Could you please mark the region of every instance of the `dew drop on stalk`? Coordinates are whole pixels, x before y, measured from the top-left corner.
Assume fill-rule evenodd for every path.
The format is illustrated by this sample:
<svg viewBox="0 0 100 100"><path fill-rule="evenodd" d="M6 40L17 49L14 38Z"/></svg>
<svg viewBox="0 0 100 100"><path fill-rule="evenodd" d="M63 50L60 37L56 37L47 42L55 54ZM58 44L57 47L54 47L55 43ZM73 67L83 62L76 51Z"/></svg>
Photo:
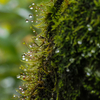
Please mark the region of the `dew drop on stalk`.
<svg viewBox="0 0 100 100"><path fill-rule="evenodd" d="M20 78L20 75L17 75L17 78Z"/></svg>
<svg viewBox="0 0 100 100"><path fill-rule="evenodd" d="M35 32L35 30L32 31Z"/></svg>
<svg viewBox="0 0 100 100"><path fill-rule="evenodd" d="M38 40L38 38L35 39Z"/></svg>
<svg viewBox="0 0 100 100"><path fill-rule="evenodd" d="M28 59L25 60L28 61Z"/></svg>
<svg viewBox="0 0 100 100"><path fill-rule="evenodd" d="M91 53L95 53L95 50L91 50Z"/></svg>
<svg viewBox="0 0 100 100"><path fill-rule="evenodd" d="M26 92L22 91L23 94Z"/></svg>
<svg viewBox="0 0 100 100"><path fill-rule="evenodd" d="M35 5L35 3L32 3L32 5Z"/></svg>
<svg viewBox="0 0 100 100"><path fill-rule="evenodd" d="M29 18L32 18L32 14L29 14Z"/></svg>
<svg viewBox="0 0 100 100"><path fill-rule="evenodd" d="M78 44L81 45L82 43L82 41L78 41Z"/></svg>
<svg viewBox="0 0 100 100"><path fill-rule="evenodd" d="M33 8L34 7L30 7L31 11Z"/></svg>
<svg viewBox="0 0 100 100"><path fill-rule="evenodd" d="M31 20L32 23L35 21Z"/></svg>
<svg viewBox="0 0 100 100"><path fill-rule="evenodd" d="M70 71L67 67L66 71L69 72Z"/></svg>
<svg viewBox="0 0 100 100"><path fill-rule="evenodd" d="M88 31L92 31L92 27L90 27L89 26Z"/></svg>
<svg viewBox="0 0 100 100"><path fill-rule="evenodd" d="M28 19L25 20L27 24L29 21Z"/></svg>
<svg viewBox="0 0 100 100"><path fill-rule="evenodd" d="M34 11L37 12L37 10Z"/></svg>
<svg viewBox="0 0 100 100"><path fill-rule="evenodd" d="M16 96L17 95L13 95L14 99Z"/></svg>
<svg viewBox="0 0 100 100"><path fill-rule="evenodd" d="M24 56L22 59L23 60L25 60Z"/></svg>

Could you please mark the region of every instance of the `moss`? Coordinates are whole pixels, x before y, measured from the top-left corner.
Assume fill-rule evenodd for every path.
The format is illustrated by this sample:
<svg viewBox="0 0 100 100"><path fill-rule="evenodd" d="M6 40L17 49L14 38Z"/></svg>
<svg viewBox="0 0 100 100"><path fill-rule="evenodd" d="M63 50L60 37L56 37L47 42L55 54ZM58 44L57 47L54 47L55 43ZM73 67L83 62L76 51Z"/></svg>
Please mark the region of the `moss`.
<svg viewBox="0 0 100 100"><path fill-rule="evenodd" d="M25 59L29 60L25 61L26 65L20 68L24 70L24 74L20 76L23 81L24 79L23 85L24 83L24 89L20 89L22 96L18 98L25 98L25 100L93 100L91 99L99 100L100 98L100 85L99 87L100 79L99 70L100 70L99 66L100 62L100 38L99 34L100 30L100 16L99 12L100 8L100 2L95 0L56 0L55 3L51 2L51 7L50 5L49 7L47 3L47 8L45 8L46 11L44 15L46 16L42 22L46 24L39 24L40 28L42 25L42 32L32 38L33 40L31 43L31 48L29 45L29 50L30 52L25 54Z"/></svg>

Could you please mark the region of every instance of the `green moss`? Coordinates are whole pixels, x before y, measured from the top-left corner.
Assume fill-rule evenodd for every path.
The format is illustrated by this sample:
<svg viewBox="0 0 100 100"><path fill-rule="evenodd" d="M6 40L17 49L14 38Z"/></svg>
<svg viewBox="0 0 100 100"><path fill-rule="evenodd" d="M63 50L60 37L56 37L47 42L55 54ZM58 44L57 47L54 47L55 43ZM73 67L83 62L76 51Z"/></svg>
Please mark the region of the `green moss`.
<svg viewBox="0 0 100 100"><path fill-rule="evenodd" d="M26 66L20 68L24 70L24 74L22 74L21 79L26 81L22 83L25 84L25 91L24 95L21 90L22 97L19 98L25 98L25 100L93 100L91 99L99 100L100 90L100 77L99 73L100 67L99 69L100 61L100 34L99 36L100 28L100 16L99 12L100 8L100 2L95 0L56 0L53 4L51 1L51 6L47 4L47 8L44 7L46 11L44 15L46 16L43 21L44 22L38 26L42 27L42 32L36 36L33 36L33 41L30 43L35 45L30 48L29 49L30 53L26 53L25 58L25 59L29 59L29 61L25 61L26 65ZM24 80L23 76L25 76ZM36 24L35 27L37 27ZM32 55L31 57L29 56Z"/></svg>

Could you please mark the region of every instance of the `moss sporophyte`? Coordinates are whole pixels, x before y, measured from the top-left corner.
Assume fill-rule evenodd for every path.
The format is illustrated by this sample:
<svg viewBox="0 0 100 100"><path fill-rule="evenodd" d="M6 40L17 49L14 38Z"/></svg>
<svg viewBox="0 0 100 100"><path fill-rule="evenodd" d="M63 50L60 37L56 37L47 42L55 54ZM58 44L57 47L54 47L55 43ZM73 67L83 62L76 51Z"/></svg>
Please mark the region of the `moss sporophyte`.
<svg viewBox="0 0 100 100"><path fill-rule="evenodd" d="M28 48L29 50L22 55L22 61L25 65L21 65L20 69L24 70L17 76L17 78L22 80L22 86L19 86L19 88L17 91L21 94L18 96L13 96L21 100L100 100L100 67L99 69L100 61L100 12L99 14L100 8L100 0L52 0L47 2L43 2L46 0L42 1L38 4L37 5L34 1L29 7L30 9L33 13L29 15L29 19L26 19L26 23L30 23L32 24L30 28L31 28L33 32L33 36L31 41L29 42L31 43L24 43Z"/></svg>

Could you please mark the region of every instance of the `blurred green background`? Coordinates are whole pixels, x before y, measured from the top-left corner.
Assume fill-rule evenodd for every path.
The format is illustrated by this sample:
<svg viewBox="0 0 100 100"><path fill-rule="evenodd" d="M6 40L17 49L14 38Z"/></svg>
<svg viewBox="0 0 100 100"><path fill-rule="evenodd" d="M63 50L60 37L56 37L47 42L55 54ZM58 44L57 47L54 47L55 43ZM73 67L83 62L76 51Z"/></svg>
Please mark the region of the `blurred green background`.
<svg viewBox="0 0 100 100"><path fill-rule="evenodd" d="M29 5L31 4L33 0L0 0L0 100L14 100L16 99L12 98L13 94L17 94L16 90L19 86L21 84L21 80L17 79L16 77L20 72L19 68L21 64L21 56L23 52L27 51L27 47L21 43L25 42L24 41L28 42L33 34L30 28L30 23L26 23L25 20L26 18L27 20L28 16L31 12L30 8L29 10Z"/></svg>

